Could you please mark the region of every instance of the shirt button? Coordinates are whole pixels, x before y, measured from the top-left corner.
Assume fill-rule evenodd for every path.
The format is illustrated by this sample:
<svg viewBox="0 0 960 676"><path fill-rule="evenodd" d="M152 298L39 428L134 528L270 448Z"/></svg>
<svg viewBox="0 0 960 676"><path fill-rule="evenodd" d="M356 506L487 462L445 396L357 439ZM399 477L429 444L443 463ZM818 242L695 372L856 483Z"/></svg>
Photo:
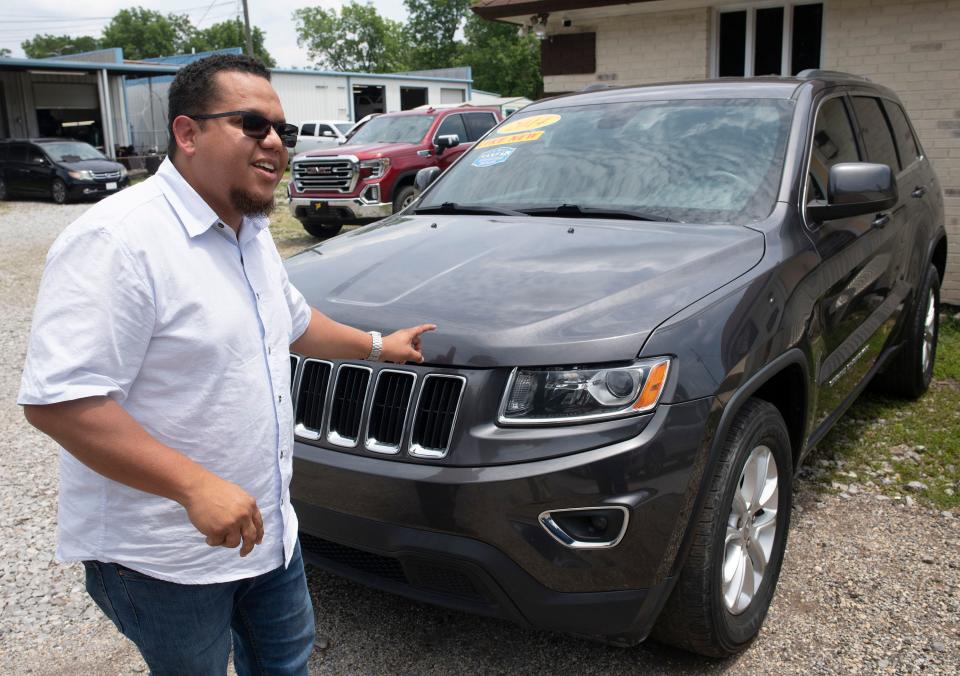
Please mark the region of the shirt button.
<svg viewBox="0 0 960 676"><path fill-rule="evenodd" d="M268 346L268 355L272 355L272 347L270 346Z"/></svg>
<svg viewBox="0 0 960 676"><path fill-rule="evenodd" d="M279 395L278 396L278 402L281 403L282 403L283 395L281 394Z"/></svg>

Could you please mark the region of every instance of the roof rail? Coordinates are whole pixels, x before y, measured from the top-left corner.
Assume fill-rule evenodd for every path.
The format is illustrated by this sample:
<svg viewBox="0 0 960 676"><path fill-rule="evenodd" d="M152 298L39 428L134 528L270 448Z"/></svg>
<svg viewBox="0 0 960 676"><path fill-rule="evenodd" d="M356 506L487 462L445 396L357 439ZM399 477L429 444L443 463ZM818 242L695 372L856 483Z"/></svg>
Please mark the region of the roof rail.
<svg viewBox="0 0 960 676"><path fill-rule="evenodd" d="M798 73L796 77L800 79L850 79L870 82L870 78L846 72L811 68L812 69L806 69Z"/></svg>

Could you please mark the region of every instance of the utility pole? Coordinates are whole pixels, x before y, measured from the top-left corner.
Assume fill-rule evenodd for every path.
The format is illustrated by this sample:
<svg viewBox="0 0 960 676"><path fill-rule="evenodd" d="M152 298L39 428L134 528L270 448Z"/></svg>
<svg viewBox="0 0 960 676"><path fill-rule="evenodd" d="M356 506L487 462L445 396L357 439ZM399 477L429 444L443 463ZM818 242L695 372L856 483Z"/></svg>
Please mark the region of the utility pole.
<svg viewBox="0 0 960 676"><path fill-rule="evenodd" d="M245 29L246 53L250 58L254 56L248 9L248 0L243 0L243 5Z"/></svg>

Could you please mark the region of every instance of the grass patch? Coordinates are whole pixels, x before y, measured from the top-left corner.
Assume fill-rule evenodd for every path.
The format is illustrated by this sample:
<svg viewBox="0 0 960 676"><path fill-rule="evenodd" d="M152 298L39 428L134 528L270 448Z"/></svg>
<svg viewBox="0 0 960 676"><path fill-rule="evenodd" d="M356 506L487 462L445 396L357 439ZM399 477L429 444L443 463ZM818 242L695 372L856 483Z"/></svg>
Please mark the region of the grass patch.
<svg viewBox="0 0 960 676"><path fill-rule="evenodd" d="M933 382L928 392L917 401L891 399L868 391L857 400L815 450L804 473L820 483L821 488L840 490L835 485L860 484L894 498L910 495L941 510L960 508L960 321L945 314L941 316L940 334Z"/></svg>

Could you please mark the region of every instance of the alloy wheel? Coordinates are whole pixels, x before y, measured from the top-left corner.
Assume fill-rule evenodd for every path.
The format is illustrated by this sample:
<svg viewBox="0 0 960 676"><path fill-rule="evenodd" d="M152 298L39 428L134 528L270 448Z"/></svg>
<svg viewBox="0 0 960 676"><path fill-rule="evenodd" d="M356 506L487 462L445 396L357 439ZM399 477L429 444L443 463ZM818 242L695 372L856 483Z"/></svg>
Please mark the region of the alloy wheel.
<svg viewBox="0 0 960 676"><path fill-rule="evenodd" d="M936 303L934 291L931 287L928 296L927 305L924 323L922 350L922 371L925 375L929 368L935 346L936 330Z"/></svg>
<svg viewBox="0 0 960 676"><path fill-rule="evenodd" d="M777 529L777 515L779 494L778 485L778 471L775 458L769 447L761 445L752 450L745 463L736 488L727 522L722 569L722 594L725 607L731 614L738 615L747 609L760 587L772 552Z"/></svg>
<svg viewBox="0 0 960 676"><path fill-rule="evenodd" d="M62 205L66 200L66 186L61 180L57 180L53 182L52 189L52 197L55 202Z"/></svg>

